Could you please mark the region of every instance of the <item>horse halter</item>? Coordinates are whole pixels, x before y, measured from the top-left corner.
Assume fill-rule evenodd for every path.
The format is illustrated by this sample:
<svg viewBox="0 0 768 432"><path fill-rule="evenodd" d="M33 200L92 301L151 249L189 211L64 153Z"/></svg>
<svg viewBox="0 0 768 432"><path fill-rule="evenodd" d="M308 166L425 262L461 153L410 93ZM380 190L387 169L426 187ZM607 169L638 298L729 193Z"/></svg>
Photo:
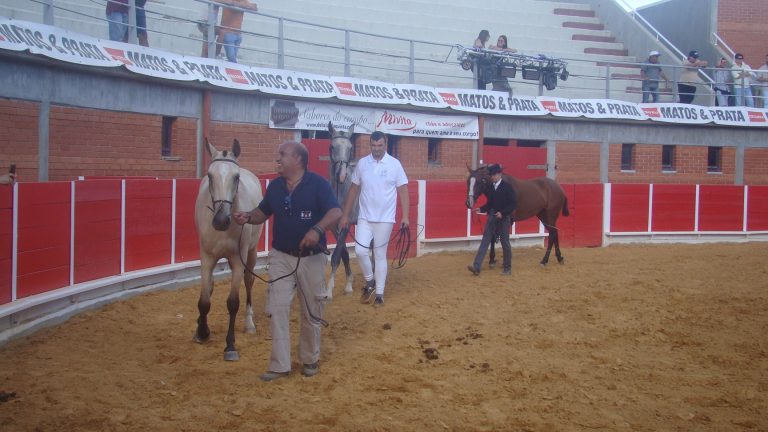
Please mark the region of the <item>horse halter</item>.
<svg viewBox="0 0 768 432"><path fill-rule="evenodd" d="M209 179L209 193L211 197L212 206L207 207L215 214L220 206L226 203L233 205L233 201L229 200L215 200L213 194L213 188L212 184ZM212 164L216 162L226 162L235 164L239 170L239 165L237 161L230 159L226 159L218 158L212 160L211 163ZM235 180L235 191L232 197L236 196L239 188L239 175Z"/></svg>

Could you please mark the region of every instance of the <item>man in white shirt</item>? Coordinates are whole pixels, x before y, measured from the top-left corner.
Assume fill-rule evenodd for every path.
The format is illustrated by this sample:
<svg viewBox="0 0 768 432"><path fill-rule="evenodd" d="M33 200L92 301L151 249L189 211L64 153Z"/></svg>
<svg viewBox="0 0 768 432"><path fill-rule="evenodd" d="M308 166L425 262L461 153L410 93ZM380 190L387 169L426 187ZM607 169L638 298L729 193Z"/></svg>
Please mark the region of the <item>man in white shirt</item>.
<svg viewBox="0 0 768 432"><path fill-rule="evenodd" d="M757 88L759 92L756 99L756 106L762 108L768 107L768 104L766 104L766 99L768 96L768 55L766 55L766 59L765 63L759 69L761 72L756 73L757 76L756 81L760 82L761 86Z"/></svg>
<svg viewBox="0 0 768 432"><path fill-rule="evenodd" d="M356 200L359 196L359 213L355 236L355 251L366 285L362 288L361 303L369 304L375 292L374 307L380 307L384 305L383 298L387 273L387 247L395 221L396 207L396 195L399 195L402 212L401 228L409 228L409 199L407 187L408 180L400 162L395 158L386 153L387 146L386 137L382 132L376 131L370 136L371 154L360 159L352 176L352 185L343 205L343 214L339 225L346 228L349 224L349 216ZM375 264L375 275L368 253L368 247L373 239L373 252Z"/></svg>
<svg viewBox="0 0 768 432"><path fill-rule="evenodd" d="M743 61L744 57L741 53L737 53L734 58L735 59L735 63L732 69L734 93L736 101L736 106L741 106L754 107L754 105L751 88L753 74L751 71L751 67Z"/></svg>

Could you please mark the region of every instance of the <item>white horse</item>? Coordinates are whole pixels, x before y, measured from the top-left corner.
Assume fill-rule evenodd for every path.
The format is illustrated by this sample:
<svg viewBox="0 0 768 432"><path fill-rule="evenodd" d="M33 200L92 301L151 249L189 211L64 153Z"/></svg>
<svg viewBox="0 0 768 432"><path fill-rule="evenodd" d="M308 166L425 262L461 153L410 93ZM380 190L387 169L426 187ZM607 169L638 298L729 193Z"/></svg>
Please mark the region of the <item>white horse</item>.
<svg viewBox="0 0 768 432"><path fill-rule="evenodd" d="M237 160L240 153L240 143L234 139L232 150L218 151L206 138L206 148L212 158L207 175L201 182L195 206L195 222L200 242L201 278L201 290L198 305L199 313L198 324L194 338L195 342L202 343L208 340L210 333L207 321L213 287L213 270L219 259L226 258L231 270L231 285L227 303L229 314L229 322L224 359L230 361L240 360L236 348L234 331L236 315L240 305L239 288L244 277L245 279L247 302L245 322L245 331L249 333L255 332L251 293L255 278L252 273L256 260L256 249L264 225L241 225L232 222L232 214L236 211L250 211L262 201L262 189L258 178L248 170L240 167Z"/></svg>

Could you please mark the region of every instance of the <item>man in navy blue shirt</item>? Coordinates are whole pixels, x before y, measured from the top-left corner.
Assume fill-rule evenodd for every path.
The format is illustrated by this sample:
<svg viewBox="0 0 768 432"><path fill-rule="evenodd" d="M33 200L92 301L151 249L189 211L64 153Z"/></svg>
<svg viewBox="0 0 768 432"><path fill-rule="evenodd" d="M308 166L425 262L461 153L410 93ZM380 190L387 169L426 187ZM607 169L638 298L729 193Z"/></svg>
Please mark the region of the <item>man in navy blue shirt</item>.
<svg viewBox="0 0 768 432"><path fill-rule="evenodd" d="M278 146L277 172L281 175L269 184L264 198L257 208L250 211L239 211L234 213L234 219L239 224L261 224L273 215L274 235L269 256L269 278L273 280L297 270L294 275L271 283L269 287L266 312L270 319L272 346L269 370L259 378L268 381L288 376L291 370L289 321L291 304L296 290L299 294L302 313L298 352L299 359L303 364L302 374L309 377L317 374L320 351L320 335L326 288L325 284L326 246L325 231L340 220L342 212L329 183L317 174L307 171L308 155L306 147L302 143L287 141Z"/></svg>

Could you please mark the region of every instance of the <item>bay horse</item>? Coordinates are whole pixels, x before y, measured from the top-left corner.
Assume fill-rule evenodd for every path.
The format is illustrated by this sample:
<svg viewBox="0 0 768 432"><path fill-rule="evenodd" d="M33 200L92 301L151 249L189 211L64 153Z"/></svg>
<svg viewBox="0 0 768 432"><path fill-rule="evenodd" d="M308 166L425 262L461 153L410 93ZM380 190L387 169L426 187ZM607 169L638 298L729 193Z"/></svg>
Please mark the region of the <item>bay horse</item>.
<svg viewBox="0 0 768 432"><path fill-rule="evenodd" d="M195 206L195 223L200 243L201 277L201 289L198 304L199 316L193 341L200 343L207 341L210 335L207 319L211 304L211 297L213 289L213 271L216 264L221 258L226 258L231 270L231 283L227 304L229 319L224 359L228 361L239 361L239 355L235 347L235 320L240 305L239 292L241 282L245 279L246 299L245 332L255 333L251 293L255 278L252 272L246 272L246 267L253 270L256 260L256 249L264 225L241 225L232 222L232 214L236 211L251 211L262 201L262 189L259 180L253 173L239 166L238 159L241 150L239 141L235 139L231 150L218 151L206 138L206 148L211 158L206 177L202 178Z"/></svg>
<svg viewBox="0 0 768 432"><path fill-rule="evenodd" d="M355 147L351 140L355 124L351 125L347 131L339 131L334 128L330 120L327 127L331 137L329 152L329 180L338 202L342 206L352 184L351 178L357 164L355 157ZM353 276L349 260L350 256L346 244L346 239L349 232L349 226L343 229L337 226L334 232L337 244L331 257L331 269L327 288L326 299L331 300L333 296L333 291L335 284L335 273L341 261L344 265L346 277L346 282L344 293L348 295L353 292ZM359 206L356 202L349 217L350 225L357 223Z"/></svg>
<svg viewBox="0 0 768 432"><path fill-rule="evenodd" d="M556 223L561 211L564 216L569 216L567 198L561 186L552 179L545 177L540 177L528 180L520 180L505 173L502 174L503 180L511 184L516 193L517 201L517 206L512 215L512 221L518 221L523 220L536 216L548 231L548 242L545 254L540 263L543 266L547 264L554 244L557 261L561 264L565 261L560 252L558 231ZM482 166L475 170L467 166L469 173L467 180L468 193L465 203L466 207L470 209L473 207L480 195L490 183L490 177L488 173L488 166ZM493 261L495 253L491 244L491 260Z"/></svg>

